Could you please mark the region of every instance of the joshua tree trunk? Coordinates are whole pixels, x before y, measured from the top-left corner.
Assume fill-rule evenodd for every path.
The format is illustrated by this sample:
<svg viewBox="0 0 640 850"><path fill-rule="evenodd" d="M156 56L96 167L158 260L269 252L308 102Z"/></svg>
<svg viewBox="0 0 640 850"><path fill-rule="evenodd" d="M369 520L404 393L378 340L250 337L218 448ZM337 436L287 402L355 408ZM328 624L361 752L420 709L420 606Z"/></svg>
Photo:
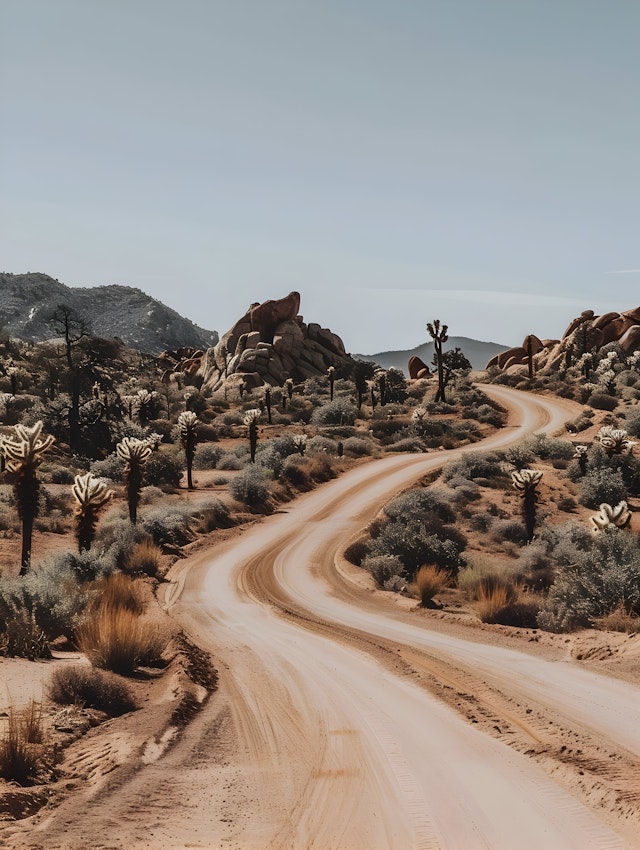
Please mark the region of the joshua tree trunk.
<svg viewBox="0 0 640 850"><path fill-rule="evenodd" d="M434 341L434 357L437 368L438 376L438 388L435 399L436 402L446 402L445 393L445 384L442 347L444 342L448 341L448 325L441 325L440 320L437 319L427 324L427 328L428 332Z"/></svg>

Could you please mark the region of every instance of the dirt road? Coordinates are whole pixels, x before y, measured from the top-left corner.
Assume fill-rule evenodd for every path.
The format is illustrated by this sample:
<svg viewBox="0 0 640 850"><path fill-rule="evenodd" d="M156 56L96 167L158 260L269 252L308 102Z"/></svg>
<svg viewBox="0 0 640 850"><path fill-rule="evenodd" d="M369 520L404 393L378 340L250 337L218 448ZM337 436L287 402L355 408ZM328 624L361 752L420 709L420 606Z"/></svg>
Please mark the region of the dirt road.
<svg viewBox="0 0 640 850"><path fill-rule="evenodd" d="M92 803L74 821L68 813L48 819L43 847L144 848L281 848L285 850L409 850L413 848L488 848L496 850L638 847L638 782L640 778L640 689L622 681L592 673L572 662L540 653L534 642L526 652L478 633L433 622L389 603L382 594L365 589L338 555L344 542L370 520L389 497L458 452L385 458L359 467L302 498L281 514L268 518L221 547L175 568L166 604L195 640L215 654L222 686L174 749ZM489 390L512 410L511 424L482 445L500 447L535 430L554 431L575 412L569 405L497 387Z"/></svg>

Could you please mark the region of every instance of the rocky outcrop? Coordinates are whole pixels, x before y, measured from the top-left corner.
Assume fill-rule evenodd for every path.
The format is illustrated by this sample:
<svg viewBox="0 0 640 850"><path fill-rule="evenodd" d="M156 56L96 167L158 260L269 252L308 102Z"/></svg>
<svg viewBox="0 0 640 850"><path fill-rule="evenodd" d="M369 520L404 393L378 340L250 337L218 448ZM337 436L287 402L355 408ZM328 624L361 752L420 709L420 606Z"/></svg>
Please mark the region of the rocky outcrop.
<svg viewBox="0 0 640 850"><path fill-rule="evenodd" d="M526 337L522 346L508 349L490 360L486 367L496 366L503 371L528 364L529 350L530 345L535 371L553 370L571 365L585 352L596 350L614 342L618 343L627 354L640 348L640 307L620 313L611 311L597 317L592 310L585 310L569 324L561 340L541 340L533 335Z"/></svg>
<svg viewBox="0 0 640 850"><path fill-rule="evenodd" d="M408 362L409 377L412 379L427 378L431 374L428 366L417 356L412 356Z"/></svg>
<svg viewBox="0 0 640 850"><path fill-rule="evenodd" d="M319 374L324 374L329 366L338 366L347 359L343 342L337 335L315 323L306 324L298 313L300 305L300 293L294 291L284 298L251 305L246 314L223 336L215 347L208 349L201 362L199 373L203 379L203 386L213 391L229 386L241 384L251 388L262 385L281 386L289 377L298 382Z"/></svg>

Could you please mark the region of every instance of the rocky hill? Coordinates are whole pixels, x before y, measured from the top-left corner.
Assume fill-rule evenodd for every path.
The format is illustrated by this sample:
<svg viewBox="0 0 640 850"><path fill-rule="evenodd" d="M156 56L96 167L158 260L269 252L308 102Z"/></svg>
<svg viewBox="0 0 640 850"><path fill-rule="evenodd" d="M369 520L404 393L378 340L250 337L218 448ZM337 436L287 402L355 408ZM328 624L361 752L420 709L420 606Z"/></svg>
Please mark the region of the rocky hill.
<svg viewBox="0 0 640 850"><path fill-rule="evenodd" d="M135 288L118 285L100 286L88 288L69 287L47 275L34 273L22 274L0 273L0 324L11 336L30 341L41 341L55 336L50 321L53 312L58 305L65 304L89 322L93 335L108 338L118 337L127 345L152 354L158 354L164 350L188 346L205 349L217 343L219 334L199 327L172 309Z"/></svg>
<svg viewBox="0 0 640 850"><path fill-rule="evenodd" d="M408 375L408 363L411 357L418 357L428 366L431 362L434 351L433 342L428 342L410 350L388 351L370 355L354 354L355 358L370 362L374 362L386 369L391 368L399 369ZM465 337L450 337L443 347L445 351L459 347L471 363L473 368L480 370L484 369L488 361L502 352L507 350L507 346L491 342L485 342Z"/></svg>

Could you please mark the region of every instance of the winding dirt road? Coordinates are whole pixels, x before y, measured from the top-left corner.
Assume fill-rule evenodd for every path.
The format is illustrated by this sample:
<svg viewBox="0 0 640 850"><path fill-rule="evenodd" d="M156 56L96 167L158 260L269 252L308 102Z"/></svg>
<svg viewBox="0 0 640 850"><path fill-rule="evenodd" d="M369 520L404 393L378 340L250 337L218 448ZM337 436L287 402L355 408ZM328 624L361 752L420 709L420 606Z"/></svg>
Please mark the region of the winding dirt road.
<svg viewBox="0 0 640 850"><path fill-rule="evenodd" d="M48 825L50 846L109 848L235 848L239 850L404 850L439 848L507 850L554 850L639 847L638 790L640 783L640 689L621 680L595 674L566 659L548 658L532 642L530 651L495 641L482 632L451 626L390 604L384 594L367 589L339 555L344 542L361 529L390 497L458 453L454 452L388 457L363 465L297 500L285 511L246 530L233 540L174 569L166 604L196 642L212 652L220 669L220 688L173 749L100 799L73 824L65 820L65 846L54 817ZM486 389L511 410L510 424L482 444L482 448L502 447L532 431L556 431L576 410L568 403L495 387Z"/></svg>

